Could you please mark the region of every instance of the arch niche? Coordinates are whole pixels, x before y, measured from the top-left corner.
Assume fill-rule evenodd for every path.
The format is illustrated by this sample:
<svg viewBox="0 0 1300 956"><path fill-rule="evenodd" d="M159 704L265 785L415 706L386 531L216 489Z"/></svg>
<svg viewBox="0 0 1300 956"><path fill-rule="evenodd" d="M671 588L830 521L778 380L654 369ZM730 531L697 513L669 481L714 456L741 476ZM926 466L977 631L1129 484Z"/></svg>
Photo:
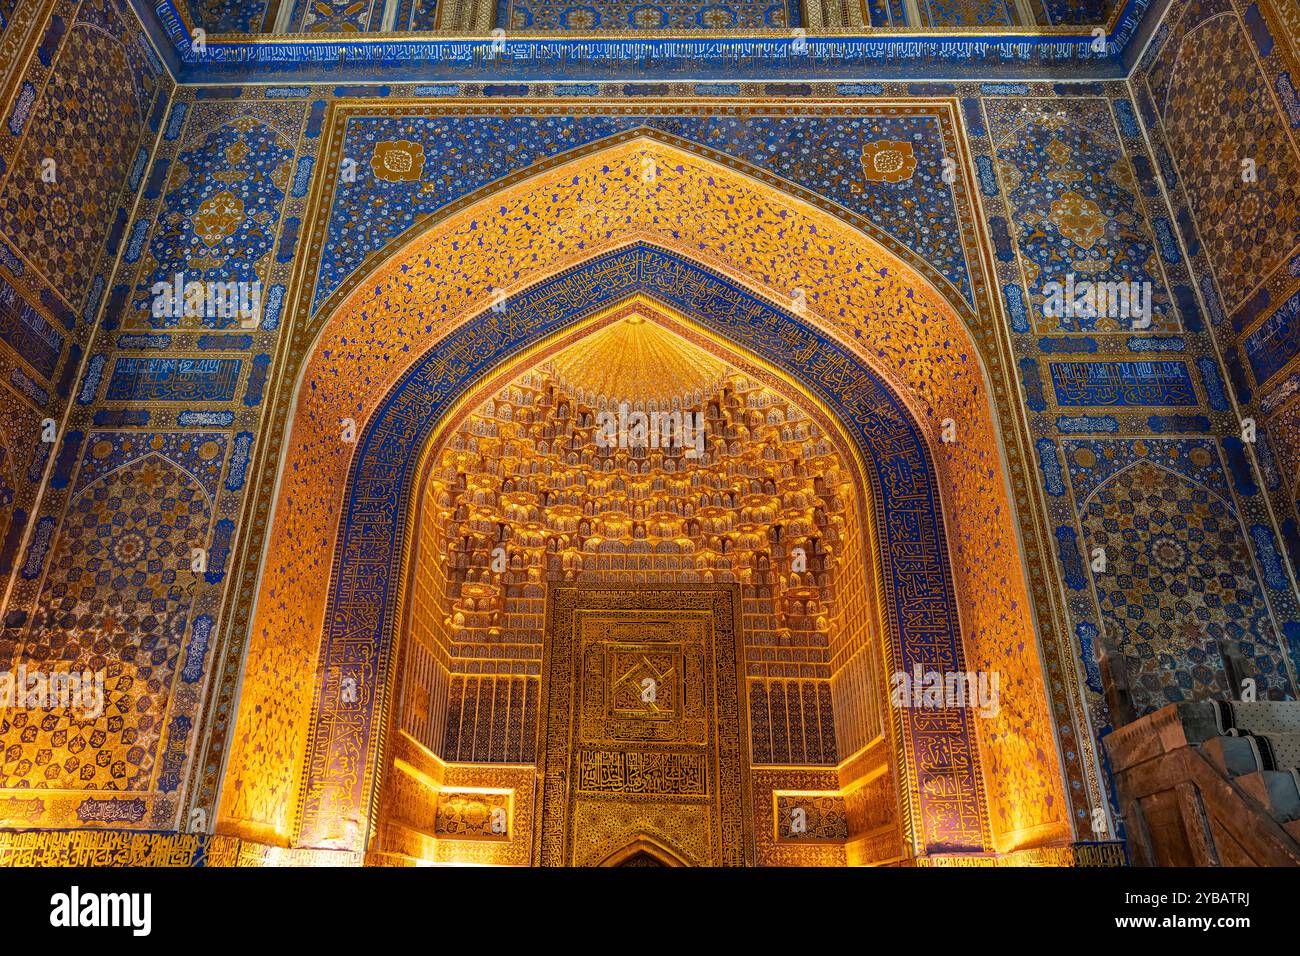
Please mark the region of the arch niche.
<svg viewBox="0 0 1300 956"><path fill-rule="evenodd" d="M881 242L772 186L670 144L638 136L515 182L399 242L381 265L351 281L321 328L296 387L267 548L261 567L236 724L221 795L220 831L283 846L363 850L374 809L383 729L391 691L401 558L414 474L423 449L447 411L495 368L595 309L635 291L659 298L744 354L753 354L825 401L878 479L873 491L894 668L984 669L1001 673L1001 707L987 719L956 711L898 711L912 846L917 854L1068 843L1070 828L1030 607L986 377L962 311ZM944 418L957 424L958 441L938 442ZM800 315L784 308L795 289L803 292Z"/></svg>

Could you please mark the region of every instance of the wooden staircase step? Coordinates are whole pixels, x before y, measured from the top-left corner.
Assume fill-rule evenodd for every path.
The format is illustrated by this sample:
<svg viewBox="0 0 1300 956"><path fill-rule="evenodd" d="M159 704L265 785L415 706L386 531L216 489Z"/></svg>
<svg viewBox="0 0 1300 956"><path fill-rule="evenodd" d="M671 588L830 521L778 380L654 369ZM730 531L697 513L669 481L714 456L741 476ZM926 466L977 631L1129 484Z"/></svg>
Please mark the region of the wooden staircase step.
<svg viewBox="0 0 1300 956"><path fill-rule="evenodd" d="M1263 770L1258 751L1248 737L1216 736L1201 744L1202 751L1216 768L1227 777L1235 777Z"/></svg>
<svg viewBox="0 0 1300 956"><path fill-rule="evenodd" d="M1277 822L1284 825L1289 822L1300 821L1300 791L1297 786L1295 777L1288 771L1257 771L1236 777L1234 782L1265 808Z"/></svg>

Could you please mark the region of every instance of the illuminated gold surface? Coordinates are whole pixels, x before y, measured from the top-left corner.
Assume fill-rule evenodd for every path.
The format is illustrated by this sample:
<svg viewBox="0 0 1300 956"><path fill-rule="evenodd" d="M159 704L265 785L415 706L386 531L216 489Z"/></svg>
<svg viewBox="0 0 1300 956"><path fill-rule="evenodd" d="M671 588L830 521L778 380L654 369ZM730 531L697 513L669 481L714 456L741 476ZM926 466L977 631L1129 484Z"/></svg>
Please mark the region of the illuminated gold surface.
<svg viewBox="0 0 1300 956"><path fill-rule="evenodd" d="M954 552L957 599L966 611L968 666L1001 670L1007 698L997 718L978 722L995 834L1048 840L1069 834L1025 586L985 381L955 353L977 351L953 310L926 281L862 233L775 188L663 143L632 139L539 173L436 223L362 283L321 333L303 379L314 386L300 391L275 518L261 587L275 586L257 604L222 816L231 832L291 832L311 701L310 686L287 676L315 673L327 581L310 556L332 553L351 448L337 442L336 421L345 416L364 423L395 379L418 357L419 349L376 347L376 335L395 341L429 341L428 315L447 316L433 337L439 337L491 302L495 275L518 275L520 288L621 243L644 238L697 257L747 287L764 275L759 294L782 302L791 287L805 288L810 320L873 365L936 435L942 410L961 409L963 441L935 450ZM753 215L703 216L721 196L731 209L777 211L790 225L775 235ZM866 295L845 272L847 263L893 276ZM577 251L565 242L574 229L604 238ZM653 187L640 182L644 161L654 162L661 173ZM498 228L526 209L533 229ZM549 211L558 201L571 216L561 231ZM387 284L420 292L391 294Z"/></svg>
<svg viewBox="0 0 1300 956"><path fill-rule="evenodd" d="M423 698L451 699L446 721L424 718L408 707L405 729L450 760L529 759L530 710L513 704L524 680L531 707L541 645L544 584L563 581L608 584L739 582L745 593L744 624L750 705L763 705L753 746L758 760L834 762L836 723L880 726L881 714L854 706L831 718L829 656L847 659L879 635L879 610L868 603L858 502L838 439L821 414L811 417L787 397L694 342L662 310L639 298L611 312L592 332L557 350L562 357L636 316L654 315L690 369L707 364L726 374L721 383L685 408L703 416L706 453L696 460L682 448L601 451L594 440L596 409L559 388L544 371L531 371L489 391L437 441L429 463L411 592L413 604L404 684L421 684ZM482 704L506 683L509 720ZM451 675L445 696L426 675L432 662ZM773 688L783 696L770 713L765 701ZM500 546L504 569L492 569L493 550ZM555 359L545 354L535 360L548 369Z"/></svg>
<svg viewBox="0 0 1300 956"><path fill-rule="evenodd" d="M755 760L834 761L836 726L856 737L882 732L879 697L846 698L843 712L831 717L827 659L880 661L879 648L867 655L864 643L878 640L877 609L867 605L854 480L841 455L839 437L821 413L811 415L707 343L656 303L636 295L553 347L522 358L517 367L534 369L486 386L436 438L429 459L411 593L413 602L402 683L402 731L452 760L531 759L545 583L739 582L743 594L749 708L762 707L753 738ZM648 384L682 393L695 385L664 370L687 376L704 366L723 379L686 410L707 413L707 456L693 461L680 449L600 452L593 440L594 405L578 401L550 377L558 358L580 373L599 362L582 362L591 342L625 340L628 326L653 329L660 374ZM634 818L607 794L602 819L623 822L642 835L659 827L656 846L680 863L708 859L707 830L691 839L662 832L671 822ZM844 862L844 850L803 842L774 846L759 837L757 862ZM764 769L762 778L790 785L835 785L835 769ZM412 840L409 832L387 840L388 851L442 859L448 840ZM433 797L415 798L425 809L413 810L407 776L389 774L411 817L433 814ZM608 833L583 862L597 863L626 833ZM790 551L801 545L809 556L806 571L790 572ZM480 780L503 780L508 768L478 764ZM491 569L492 548L505 546L508 566L498 574ZM760 808L770 797L756 791L742 800ZM891 821L898 827L897 794L892 794ZM768 707L768 694L785 692Z"/></svg>
<svg viewBox="0 0 1300 956"><path fill-rule="evenodd" d="M698 394L715 387L723 375L723 364L651 321L642 312L633 312L626 318L603 329L553 357L549 369L559 384L580 400L603 398L612 406L624 401L671 405L674 399L698 403Z"/></svg>

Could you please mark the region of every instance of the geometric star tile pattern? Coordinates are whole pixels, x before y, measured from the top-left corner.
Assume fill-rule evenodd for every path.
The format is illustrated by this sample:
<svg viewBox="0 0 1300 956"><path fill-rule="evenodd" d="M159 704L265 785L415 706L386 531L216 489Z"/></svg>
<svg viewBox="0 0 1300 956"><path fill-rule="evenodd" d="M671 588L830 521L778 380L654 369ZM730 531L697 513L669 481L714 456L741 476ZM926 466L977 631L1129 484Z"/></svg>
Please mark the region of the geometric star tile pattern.
<svg viewBox="0 0 1300 956"><path fill-rule="evenodd" d="M151 437L119 433L92 436L80 486L55 547L39 606L18 649L13 664L38 669L100 672L104 676L104 713L93 717L74 707L6 713L0 720L0 787L147 791L157 763L176 672L189 626L188 606L195 586L191 549L206 545L213 490L225 449L225 436L179 435Z"/></svg>
<svg viewBox="0 0 1300 956"><path fill-rule="evenodd" d="M1103 548L1106 568L1092 572L1103 620L1104 636L1124 656L1136 710L1144 714L1172 702L1220 697L1228 690L1218 641L1249 660L1260 696L1292 690L1282 662L1278 632L1269 612L1238 517L1220 495L1207 486L1169 470L1165 463L1178 467L1162 447L1139 442L1117 457L1115 444L1082 442L1066 444L1073 474L1094 466L1102 455L1112 458L1103 469L1113 473L1089 493L1080 518L1089 562ZM1186 451L1188 460L1202 469L1216 470L1211 444L1197 442Z"/></svg>
<svg viewBox="0 0 1300 956"><path fill-rule="evenodd" d="M1177 57L1167 71L1172 77L1162 109L1163 124L1209 258L1231 313L1260 281L1293 249L1300 232L1300 160L1254 55L1250 41L1236 16L1221 16L1202 23L1165 53ZM1256 180L1244 180L1242 162L1253 160Z"/></svg>

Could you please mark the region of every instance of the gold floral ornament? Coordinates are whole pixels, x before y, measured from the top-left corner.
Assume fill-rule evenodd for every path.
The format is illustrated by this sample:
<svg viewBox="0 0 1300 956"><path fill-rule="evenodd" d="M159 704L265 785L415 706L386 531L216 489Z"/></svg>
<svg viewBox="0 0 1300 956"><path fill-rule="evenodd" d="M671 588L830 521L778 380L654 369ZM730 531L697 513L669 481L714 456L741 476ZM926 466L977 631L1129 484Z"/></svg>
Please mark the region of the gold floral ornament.
<svg viewBox="0 0 1300 956"><path fill-rule="evenodd" d="M191 219L195 232L204 243L210 247L216 245L236 231L244 220L244 205L241 199L227 191L222 191L210 197L201 204L199 210Z"/></svg>
<svg viewBox="0 0 1300 956"><path fill-rule="evenodd" d="M1058 165L1067 165L1073 157L1073 153L1070 148L1063 143L1058 139L1053 139L1045 150L1051 159Z"/></svg>
<svg viewBox="0 0 1300 956"><path fill-rule="evenodd" d="M593 29L597 25L598 19L596 11L590 7L578 7L567 9L561 17L567 29L576 31Z"/></svg>
<svg viewBox="0 0 1300 956"><path fill-rule="evenodd" d="M915 172L917 161L912 144L907 141L882 140L866 144L863 150L861 159L864 175L868 181L876 182L899 183L910 180Z"/></svg>
<svg viewBox="0 0 1300 956"><path fill-rule="evenodd" d="M1128 192L1134 194L1138 191L1134 170L1127 158L1123 158L1112 165L1108 173L1110 180Z"/></svg>
<svg viewBox="0 0 1300 956"><path fill-rule="evenodd" d="M392 182L419 181L422 177L425 160L425 151L421 144L403 140L381 142L377 144L371 158L371 166L375 176L381 180Z"/></svg>
<svg viewBox="0 0 1300 956"><path fill-rule="evenodd" d="M1084 249L1091 249L1104 234L1107 220L1096 203L1070 190L1052 204L1050 219L1057 227L1062 235Z"/></svg>

